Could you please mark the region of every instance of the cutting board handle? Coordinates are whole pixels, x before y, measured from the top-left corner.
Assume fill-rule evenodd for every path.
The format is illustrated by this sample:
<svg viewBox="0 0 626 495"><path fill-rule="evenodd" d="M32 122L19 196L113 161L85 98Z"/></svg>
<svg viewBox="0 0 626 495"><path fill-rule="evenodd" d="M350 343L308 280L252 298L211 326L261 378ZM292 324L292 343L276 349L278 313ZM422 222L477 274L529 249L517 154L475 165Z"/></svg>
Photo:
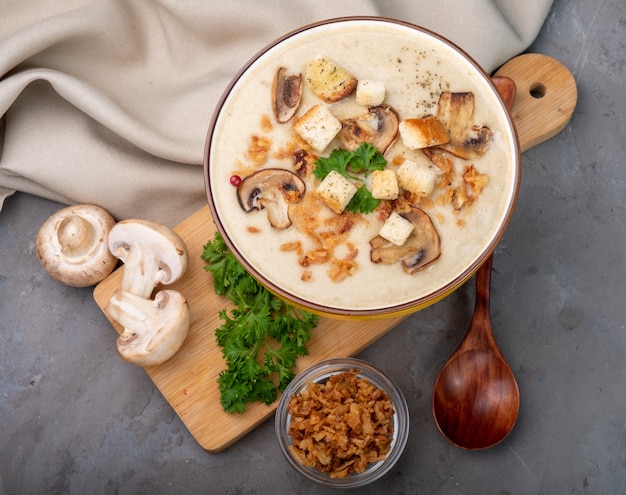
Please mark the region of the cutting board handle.
<svg viewBox="0 0 626 495"><path fill-rule="evenodd" d="M516 128L522 153L554 136L564 129L572 117L577 101L577 88L575 80L571 73L562 63L546 55L530 53L518 56L512 59L495 72L494 76L505 76L510 78L516 83L516 95L510 112Z"/></svg>

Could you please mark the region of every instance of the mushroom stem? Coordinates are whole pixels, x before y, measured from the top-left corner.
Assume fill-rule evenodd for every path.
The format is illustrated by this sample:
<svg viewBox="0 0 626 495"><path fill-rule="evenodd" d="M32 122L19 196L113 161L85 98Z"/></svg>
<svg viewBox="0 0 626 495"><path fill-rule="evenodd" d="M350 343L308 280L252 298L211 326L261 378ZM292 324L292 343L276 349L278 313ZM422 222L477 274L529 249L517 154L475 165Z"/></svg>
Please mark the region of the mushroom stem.
<svg viewBox="0 0 626 495"><path fill-rule="evenodd" d="M155 322L163 312L163 308L169 301L171 294L176 291L162 291L157 293L154 300L147 299L123 290L117 290L112 298L110 299L108 309L109 313L118 323L124 327L124 331L121 336L123 338L149 331L157 333L159 325L155 325Z"/></svg>
<svg viewBox="0 0 626 495"><path fill-rule="evenodd" d="M186 338L190 323L190 312L185 299L179 292L171 290L165 290L158 292L153 300L146 299L130 292L117 289L107 305L106 310L111 317L124 327L123 333L118 337L116 345L119 354L124 360L140 366L148 366L162 363L172 357L178 350Z"/></svg>
<svg viewBox="0 0 626 495"><path fill-rule="evenodd" d="M129 292L146 299L150 297L157 284L162 281L163 277L159 272L160 270L158 262L154 254L150 252L144 252L138 243L132 243L129 248L125 259L123 276L120 289Z"/></svg>
<svg viewBox="0 0 626 495"><path fill-rule="evenodd" d="M97 243L95 227L84 217L75 214L67 217L60 223L57 232L58 241L62 251L69 259L83 257L96 249Z"/></svg>

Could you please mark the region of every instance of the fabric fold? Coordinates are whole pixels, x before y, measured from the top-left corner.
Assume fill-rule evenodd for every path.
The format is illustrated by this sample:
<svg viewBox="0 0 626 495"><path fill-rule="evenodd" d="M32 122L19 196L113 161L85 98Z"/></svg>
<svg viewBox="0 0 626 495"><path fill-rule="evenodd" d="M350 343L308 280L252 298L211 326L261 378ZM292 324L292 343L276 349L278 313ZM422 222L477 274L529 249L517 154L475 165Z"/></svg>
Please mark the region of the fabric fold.
<svg viewBox="0 0 626 495"><path fill-rule="evenodd" d="M173 226L206 204L202 166L206 132L216 103L229 82L243 64L274 39L305 24L324 19L352 15L379 15L411 22L440 33L469 53L488 72L523 50L533 41L550 9L552 0L475 0L470 8L456 0L399 0L395 2L350 0L313 4L304 0L290 0L217 2L213 0L116 0L52 2L33 0L29 2L7 2L0 25L0 110L5 128L0 159L0 205L15 189L65 203L95 203L107 209L118 219L133 217L152 219Z"/></svg>

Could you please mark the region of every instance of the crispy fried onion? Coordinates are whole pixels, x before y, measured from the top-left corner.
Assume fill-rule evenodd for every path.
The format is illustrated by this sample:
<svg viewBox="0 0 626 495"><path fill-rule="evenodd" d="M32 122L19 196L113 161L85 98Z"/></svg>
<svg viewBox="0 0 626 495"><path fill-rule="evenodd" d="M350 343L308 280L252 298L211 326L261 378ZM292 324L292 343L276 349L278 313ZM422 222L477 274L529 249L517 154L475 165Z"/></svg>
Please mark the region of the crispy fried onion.
<svg viewBox="0 0 626 495"><path fill-rule="evenodd" d="M265 163L272 144L271 140L266 137L252 136L247 150L248 156L255 166L259 166Z"/></svg>
<svg viewBox="0 0 626 495"><path fill-rule="evenodd" d="M442 172L442 177L437 184L437 188L443 191L437 198L436 202L442 206L448 204L452 205L453 209L457 212L468 207L476 201L484 188L489 183L489 175L478 172L474 164L464 165L462 172L456 173L453 164L453 156L444 150L437 149L424 150L424 154L431 160L431 162L440 168Z"/></svg>
<svg viewBox="0 0 626 495"><path fill-rule="evenodd" d="M386 392L378 388L365 378L359 376L359 370L352 370L331 376L325 383L311 383L302 392L291 397L288 408L291 419L288 433L292 440L291 451L298 461L306 467L312 467L328 474L332 478L344 478L351 474L364 472L369 464L385 459L390 449L393 435L393 422L394 410L392 401Z"/></svg>
<svg viewBox="0 0 626 495"><path fill-rule="evenodd" d="M286 243L280 246L281 251L294 251L297 255L300 266L306 269L314 265L321 265L328 264L327 274L333 282L340 282L355 273L358 268L357 258L358 249L347 239L356 224L364 221L361 216L347 212L341 215L335 215L325 218L322 214L323 205L312 195L305 195L300 203L290 205L290 215L297 230L306 236L309 241L310 247L306 249L300 241ZM311 272L307 269L303 281L311 280ZM343 247L341 255L337 255L339 246Z"/></svg>

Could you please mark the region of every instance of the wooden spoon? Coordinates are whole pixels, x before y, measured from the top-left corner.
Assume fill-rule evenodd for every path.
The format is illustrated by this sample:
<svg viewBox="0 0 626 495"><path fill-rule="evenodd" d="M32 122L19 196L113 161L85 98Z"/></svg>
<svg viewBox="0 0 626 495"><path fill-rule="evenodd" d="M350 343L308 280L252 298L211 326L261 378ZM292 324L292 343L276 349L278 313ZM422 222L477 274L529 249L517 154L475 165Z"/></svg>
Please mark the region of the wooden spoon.
<svg viewBox="0 0 626 495"><path fill-rule="evenodd" d="M499 443L510 433L516 422L519 413L520 395L516 379L498 347L494 338L489 314L490 304L490 285L493 253L476 272L476 300L474 314L466 336L443 368L434 386L432 408L435 422L440 432L455 446L472 450L488 448ZM502 67L494 76L494 83L511 113L517 132L521 150L524 151L554 136L567 125L575 108L577 97L576 85L572 75L561 63L549 57L538 54L526 54L513 59Z"/></svg>

